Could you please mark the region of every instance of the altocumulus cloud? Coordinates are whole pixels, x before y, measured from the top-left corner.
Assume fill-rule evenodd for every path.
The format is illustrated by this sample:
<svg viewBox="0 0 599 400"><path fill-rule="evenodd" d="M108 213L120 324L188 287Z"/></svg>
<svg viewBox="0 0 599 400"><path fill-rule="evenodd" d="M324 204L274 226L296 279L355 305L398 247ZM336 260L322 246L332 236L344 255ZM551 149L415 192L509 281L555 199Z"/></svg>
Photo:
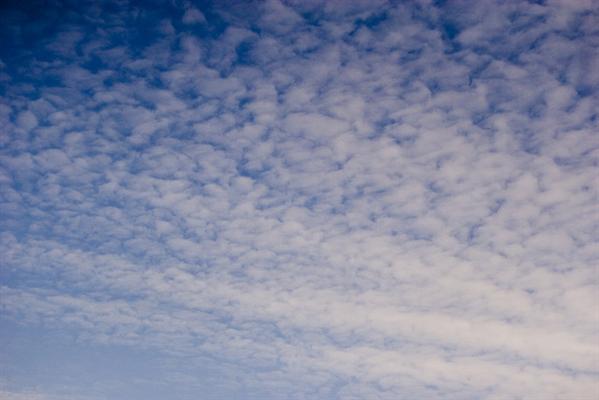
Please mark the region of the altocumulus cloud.
<svg viewBox="0 0 599 400"><path fill-rule="evenodd" d="M593 1L379 1L123 2L10 2L2 6L0 21L0 295L2 334L0 397L8 399L595 399L599 398L598 185L599 5Z"/></svg>

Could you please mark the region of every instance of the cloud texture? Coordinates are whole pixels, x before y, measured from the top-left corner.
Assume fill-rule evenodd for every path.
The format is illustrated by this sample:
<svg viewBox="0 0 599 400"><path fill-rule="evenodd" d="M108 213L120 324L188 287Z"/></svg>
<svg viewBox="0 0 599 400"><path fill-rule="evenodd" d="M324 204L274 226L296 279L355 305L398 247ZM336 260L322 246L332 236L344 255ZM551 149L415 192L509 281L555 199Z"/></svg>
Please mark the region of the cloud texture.
<svg viewBox="0 0 599 400"><path fill-rule="evenodd" d="M214 387L213 398L314 399L596 399L599 394L599 334L597 166L598 162L599 8L594 1L499 2L273 1L250 3L126 2L6 6L0 19L3 48L0 58L0 302L3 324L40 338L50 331L100 348L153 353L166 364L159 380L137 384L186 387L170 398L204 398L198 385ZM110 394L109 389L70 382L58 391L26 366L5 370L0 395L9 399L99 399L166 398L159 394ZM134 367L113 380L122 387L138 378ZM19 359L21 353L5 350L6 366Z"/></svg>

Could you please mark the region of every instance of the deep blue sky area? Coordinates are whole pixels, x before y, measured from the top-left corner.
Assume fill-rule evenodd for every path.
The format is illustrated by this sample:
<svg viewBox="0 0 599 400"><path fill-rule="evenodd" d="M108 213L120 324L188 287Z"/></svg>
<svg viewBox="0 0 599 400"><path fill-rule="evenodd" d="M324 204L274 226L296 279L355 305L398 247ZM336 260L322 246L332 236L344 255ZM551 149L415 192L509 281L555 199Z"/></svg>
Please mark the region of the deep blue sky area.
<svg viewBox="0 0 599 400"><path fill-rule="evenodd" d="M594 0L500 1L298 1L4 1L0 6L0 400L224 400L598 399L599 395L598 185L599 7Z"/></svg>

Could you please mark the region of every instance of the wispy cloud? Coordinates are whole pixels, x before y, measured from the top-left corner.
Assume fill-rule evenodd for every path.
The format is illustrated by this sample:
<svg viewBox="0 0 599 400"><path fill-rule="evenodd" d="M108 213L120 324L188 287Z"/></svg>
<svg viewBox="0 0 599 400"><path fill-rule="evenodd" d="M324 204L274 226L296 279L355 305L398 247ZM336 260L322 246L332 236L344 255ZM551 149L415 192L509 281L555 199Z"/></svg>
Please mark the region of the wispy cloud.
<svg viewBox="0 0 599 400"><path fill-rule="evenodd" d="M8 45L1 53L0 156L0 284L3 325L11 329L18 324L36 338L59 333L102 348L156 352L169 361L165 378L149 378L142 385L187 386L176 398L198 398L200 385L213 386L215 398L448 399L477 398L593 399L599 395L597 200L598 127L597 8L592 2L412 2L272 2L203 5L179 2L147 6L122 2L93 6L15 6L2 13L0 35ZM38 385L32 362L10 372L7 398L28 399L55 389ZM105 398L111 392L101 386L90 393L82 383L63 381L79 397ZM120 384L140 378L133 369L123 368ZM210 374L200 368L208 363L215 368ZM18 352L6 350L4 354L18 360ZM145 398L165 398L159 390Z"/></svg>

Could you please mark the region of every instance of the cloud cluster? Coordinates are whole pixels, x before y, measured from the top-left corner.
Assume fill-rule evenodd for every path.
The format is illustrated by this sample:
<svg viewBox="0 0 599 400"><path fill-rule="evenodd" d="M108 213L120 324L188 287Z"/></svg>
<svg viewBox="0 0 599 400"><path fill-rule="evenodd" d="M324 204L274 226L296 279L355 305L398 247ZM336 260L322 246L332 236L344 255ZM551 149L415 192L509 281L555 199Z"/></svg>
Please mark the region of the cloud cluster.
<svg viewBox="0 0 599 400"><path fill-rule="evenodd" d="M253 389L272 399L445 399L486 398L592 399L599 395L599 333L597 168L599 143L597 136L599 9L591 2L347 2L273 1L200 7L186 2L144 8L125 2L74 9L59 5L37 12L15 8L4 14L1 35L15 45L1 56L0 151L0 305L7 320L17 320L31 327L74 331L83 341L163 352L171 357L213 360L227 380L234 373L251 395Z"/></svg>

